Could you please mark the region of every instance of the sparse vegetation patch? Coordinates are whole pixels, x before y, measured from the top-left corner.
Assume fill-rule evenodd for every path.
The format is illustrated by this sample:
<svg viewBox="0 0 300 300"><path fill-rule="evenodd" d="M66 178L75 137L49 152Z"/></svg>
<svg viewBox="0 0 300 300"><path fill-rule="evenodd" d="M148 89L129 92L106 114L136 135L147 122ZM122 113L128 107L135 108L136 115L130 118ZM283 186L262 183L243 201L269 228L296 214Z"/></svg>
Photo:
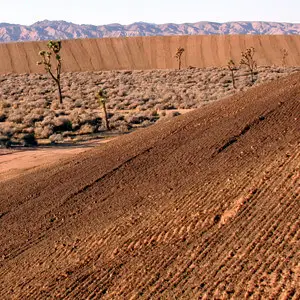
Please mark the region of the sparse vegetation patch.
<svg viewBox="0 0 300 300"><path fill-rule="evenodd" d="M103 108L95 94L99 92L99 85L107 91L105 104L107 111L107 119L112 133L124 133L136 128L148 126L163 118L171 117L202 106L240 91L245 91L250 87L247 85L249 73L242 69L234 70L234 82L228 68L223 68L208 68L204 69L196 68L180 70L169 70L84 72L64 73L61 80L64 99L62 104L52 100L56 86L53 81L49 81L47 74L25 74L17 75L13 74L0 76L0 143L2 147L19 144L24 145L24 136L29 135L34 136L37 142L41 140L51 142L71 141L86 136L101 136L106 130ZM257 67L260 74L254 85L256 85L273 80L299 70L295 67L284 68L280 67Z"/></svg>

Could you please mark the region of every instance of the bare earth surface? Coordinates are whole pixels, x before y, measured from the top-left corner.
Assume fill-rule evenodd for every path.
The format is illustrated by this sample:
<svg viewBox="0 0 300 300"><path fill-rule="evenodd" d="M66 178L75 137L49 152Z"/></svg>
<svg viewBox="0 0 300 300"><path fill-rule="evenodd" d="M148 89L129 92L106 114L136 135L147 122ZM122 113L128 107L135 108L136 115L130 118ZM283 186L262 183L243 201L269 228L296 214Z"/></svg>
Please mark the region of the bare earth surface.
<svg viewBox="0 0 300 300"><path fill-rule="evenodd" d="M269 83L206 106L194 111L118 138L110 142L77 155L52 166L0 183L0 287L2 299L202 299L300 299L300 195L300 73Z"/></svg>
<svg viewBox="0 0 300 300"><path fill-rule="evenodd" d="M109 142L112 139L107 139L99 141L93 141L87 142L83 144L74 145L70 145L42 146L30 148L10 149L0 149L0 181L3 181L14 178L18 176L25 174L30 177L29 173L40 167L45 167L63 160L63 159L71 157L75 154L80 153L101 143Z"/></svg>
<svg viewBox="0 0 300 300"><path fill-rule="evenodd" d="M178 47L182 47L186 50L182 57L182 68L190 66L199 67L225 67L229 59L239 62L241 52L252 46L257 50L257 64L263 66L280 65L282 57L281 48L288 50L287 66L300 66L300 35L200 35L196 36L190 35L183 36L165 36L89 39L67 40L62 42L63 47L61 52L63 60L63 71L67 72L78 71L91 71L106 70L169 69L177 67L177 62L174 56ZM42 68L35 63L39 60L38 52L46 47L46 41L32 42L0 44L0 73L34 73L41 72Z"/></svg>
<svg viewBox="0 0 300 300"><path fill-rule="evenodd" d="M0 181L10 179L16 177L37 167L42 166L48 165L59 160L70 156L80 152L85 149L79 148L73 149L63 149L50 150L48 149L30 150L0 156Z"/></svg>

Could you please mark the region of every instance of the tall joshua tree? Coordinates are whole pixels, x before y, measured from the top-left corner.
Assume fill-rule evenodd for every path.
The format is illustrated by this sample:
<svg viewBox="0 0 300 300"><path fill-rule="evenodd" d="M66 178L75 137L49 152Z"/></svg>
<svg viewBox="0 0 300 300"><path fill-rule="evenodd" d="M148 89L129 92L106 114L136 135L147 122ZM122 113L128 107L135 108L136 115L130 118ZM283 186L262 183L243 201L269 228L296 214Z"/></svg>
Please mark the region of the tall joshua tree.
<svg viewBox="0 0 300 300"><path fill-rule="evenodd" d="M257 64L255 60L254 59L255 50L254 47L253 47L246 49L246 51L241 53L242 59L241 57L240 65L243 66L243 65L247 67L251 75L251 81L254 82L254 72L257 68Z"/></svg>
<svg viewBox="0 0 300 300"><path fill-rule="evenodd" d="M179 47L176 52L175 57L177 59L178 63L178 68L180 71L181 67L181 57L183 53L185 50L184 48L180 47Z"/></svg>
<svg viewBox="0 0 300 300"><path fill-rule="evenodd" d="M235 63L232 59L230 59L227 64L228 69L230 70L232 79L233 87L235 90L236 88L235 81L235 77L234 72L238 70L238 69Z"/></svg>
<svg viewBox="0 0 300 300"><path fill-rule="evenodd" d="M37 63L39 65L44 65L44 68L46 72L50 74L51 78L55 81L56 84L58 89L59 103L62 104L63 100L60 81L61 76L62 60L60 55L60 51L62 47L61 45L61 41L49 41L47 45L49 51L47 51L43 50L39 52L40 57L41 56L42 60ZM56 64L55 71L52 70L52 65L51 58L53 54L55 56Z"/></svg>
<svg viewBox="0 0 300 300"><path fill-rule="evenodd" d="M105 126L107 130L110 130L109 122L108 117L107 111L106 107L107 95L106 91L104 89L100 88L96 94L96 98L98 99L99 105L103 107L104 117L105 122Z"/></svg>

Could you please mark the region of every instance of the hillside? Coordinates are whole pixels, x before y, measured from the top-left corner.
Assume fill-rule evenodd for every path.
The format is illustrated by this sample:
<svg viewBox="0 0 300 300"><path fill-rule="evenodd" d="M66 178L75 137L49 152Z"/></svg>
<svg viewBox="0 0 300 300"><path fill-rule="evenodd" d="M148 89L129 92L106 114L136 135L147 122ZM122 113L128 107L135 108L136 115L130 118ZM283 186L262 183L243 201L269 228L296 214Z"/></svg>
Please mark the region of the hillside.
<svg viewBox="0 0 300 300"><path fill-rule="evenodd" d="M128 69L164 69L177 68L177 62L174 56L178 47L183 47L185 51L182 57L182 67L186 68L190 66L197 67L225 67L230 57L239 63L241 51L245 51L247 47L254 47L256 51L256 59L259 66L282 65L281 49L286 49L289 54L286 59L286 65L291 66L300 66L300 35L288 35L284 36L270 35L206 35L204 36L184 36L112 38L67 40L63 42L62 54L64 71L82 71ZM46 42L25 42L23 43L14 43L0 44L0 74L7 73L34 73L43 71L42 67L35 64L39 59L38 52L46 47Z"/></svg>
<svg viewBox="0 0 300 300"><path fill-rule="evenodd" d="M109 24L97 26L84 24L80 25L64 21L52 21L44 20L27 26L16 24L0 23L0 42L23 41L31 41L55 39L93 38L114 37L147 36L193 35L230 34L257 34L296 35L300 35L300 24L271 22L229 22L225 23L209 22L204 22L177 24L172 23L158 24L139 22L127 25L115 24Z"/></svg>
<svg viewBox="0 0 300 300"><path fill-rule="evenodd" d="M0 184L0 288L3 299L43 299L47 298L66 299L136 299L140 297L147 299L171 298L196 299L243 299L251 297L269 299L300 299L299 267L300 225L300 129L300 73L290 76L213 103L187 114L119 138L107 144L80 154L51 168L37 170L33 174Z"/></svg>

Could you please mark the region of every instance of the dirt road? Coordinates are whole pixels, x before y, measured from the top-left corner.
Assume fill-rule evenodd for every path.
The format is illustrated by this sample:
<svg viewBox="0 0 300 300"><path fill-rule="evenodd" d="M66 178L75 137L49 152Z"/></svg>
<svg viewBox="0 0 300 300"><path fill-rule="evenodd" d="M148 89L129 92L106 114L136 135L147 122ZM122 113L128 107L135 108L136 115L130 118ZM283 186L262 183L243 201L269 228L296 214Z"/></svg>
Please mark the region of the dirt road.
<svg viewBox="0 0 300 300"><path fill-rule="evenodd" d="M4 181L10 179L26 174L33 172L38 168L48 167L51 165L85 151L94 147L102 143L105 143L112 140L112 138L108 139L102 140L95 140L79 144L60 145L48 146L42 146L30 148L26 148L0 149L0 181Z"/></svg>

